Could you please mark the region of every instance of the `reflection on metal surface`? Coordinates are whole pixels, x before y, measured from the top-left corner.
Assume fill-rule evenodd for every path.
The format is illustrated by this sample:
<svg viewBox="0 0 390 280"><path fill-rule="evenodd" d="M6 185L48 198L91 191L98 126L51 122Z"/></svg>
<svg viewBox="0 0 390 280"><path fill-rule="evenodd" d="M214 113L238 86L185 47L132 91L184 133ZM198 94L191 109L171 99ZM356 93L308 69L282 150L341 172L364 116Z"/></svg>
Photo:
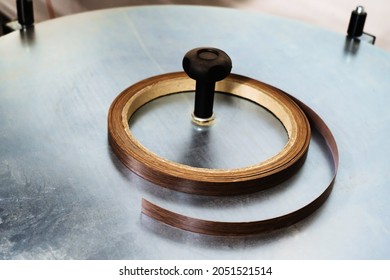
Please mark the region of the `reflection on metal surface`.
<svg viewBox="0 0 390 280"><path fill-rule="evenodd" d="M31 46L35 44L36 35L35 31L34 26L24 29L22 29L19 31L20 37L22 44L22 45L27 46Z"/></svg>
<svg viewBox="0 0 390 280"><path fill-rule="evenodd" d="M359 49L360 43L360 39L346 37L345 39L344 52L347 54L356 55Z"/></svg>

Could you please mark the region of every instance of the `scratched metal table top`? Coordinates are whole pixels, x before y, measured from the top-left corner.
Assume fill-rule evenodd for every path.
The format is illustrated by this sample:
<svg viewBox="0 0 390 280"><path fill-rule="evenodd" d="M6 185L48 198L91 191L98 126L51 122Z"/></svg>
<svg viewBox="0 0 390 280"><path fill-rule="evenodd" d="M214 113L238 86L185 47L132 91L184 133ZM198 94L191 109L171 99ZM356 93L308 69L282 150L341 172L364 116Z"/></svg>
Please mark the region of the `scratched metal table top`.
<svg viewBox="0 0 390 280"><path fill-rule="evenodd" d="M0 259L390 259L390 168L389 147L390 115L387 105L390 100L390 54L365 42L351 44L344 36L285 19L231 9L184 6L148 6L97 11L66 17L38 24L26 32L15 32L0 38ZM139 214L142 196L174 211L197 217L225 221L262 219L290 211L306 203L325 188L331 175L330 159L323 149L323 142L314 135L306 165L296 176L281 186L253 195L223 198L209 198L183 194L160 188L138 177L124 167L112 152L107 140L107 115L110 104L123 89L147 77L181 70L181 59L187 50L201 46L213 46L225 50L233 59L233 72L269 83L299 98L317 112L330 127L339 145L340 167L334 190L325 205L313 215L293 226L272 233L249 237L211 237L190 233L159 224ZM138 111L129 124L140 142L157 154L182 163L217 168L231 168L245 166L264 159L277 152L287 140L283 127L268 111L244 100L223 95L217 96L215 109L218 122L207 130L196 129L189 120L193 96L179 94L151 102Z"/></svg>

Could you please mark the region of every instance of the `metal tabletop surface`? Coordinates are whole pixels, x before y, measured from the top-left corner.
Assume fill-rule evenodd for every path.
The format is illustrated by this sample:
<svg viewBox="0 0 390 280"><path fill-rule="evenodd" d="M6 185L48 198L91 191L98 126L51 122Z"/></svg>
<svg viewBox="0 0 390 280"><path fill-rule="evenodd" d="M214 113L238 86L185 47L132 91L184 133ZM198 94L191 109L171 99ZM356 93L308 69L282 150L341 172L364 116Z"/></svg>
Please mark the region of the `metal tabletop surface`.
<svg viewBox="0 0 390 280"><path fill-rule="evenodd" d="M147 6L141 7L112 9L75 15L37 24L34 29L10 34L0 38L0 259L390 259L390 157L390 113L386 106L390 100L390 54L367 43L349 42L344 36L287 19L232 9L186 6ZM331 128L339 147L340 166L333 192L327 202L313 215L294 225L276 232L248 237L213 237L186 232L154 222L140 213L142 197L175 211L197 217L224 221L261 219L284 213L308 202L326 187L331 175L330 161L319 138L314 134L306 164L298 174L282 185L256 194L233 197L210 198L179 193L158 187L144 180L125 168L112 151L107 141L107 113L114 98L127 87L145 78L169 72L181 71L181 59L188 50L201 46L213 46L225 50L233 60L233 72L266 82L295 96L315 110ZM193 96L178 95L159 99L146 105L136 113L129 123L139 141L152 151L169 159L191 165L215 168L233 168L247 165L270 156L283 147L286 137L283 127L268 111L247 101L223 95L216 97L216 124L208 129L198 130L183 115L189 116Z"/></svg>

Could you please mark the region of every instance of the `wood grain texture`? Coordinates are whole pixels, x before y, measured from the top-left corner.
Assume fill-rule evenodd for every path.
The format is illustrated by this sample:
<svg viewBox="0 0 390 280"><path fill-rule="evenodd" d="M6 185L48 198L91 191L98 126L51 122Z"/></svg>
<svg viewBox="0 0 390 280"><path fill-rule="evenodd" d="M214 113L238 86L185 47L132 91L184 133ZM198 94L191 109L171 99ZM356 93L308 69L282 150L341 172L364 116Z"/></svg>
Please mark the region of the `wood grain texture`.
<svg viewBox="0 0 390 280"><path fill-rule="evenodd" d="M190 91L194 89L194 81L186 76L182 71L153 77L140 82L123 91L113 102L109 112L108 125L108 137L113 150L121 161L131 170L142 177L158 185L181 192L203 195L233 195L251 193L273 186L285 180L293 175L305 161L310 141L310 125L304 113L293 101L280 91L270 86L246 77L231 74L227 79L216 84L216 90L245 98L267 108L279 119L286 129L289 139L284 148L277 155L257 164L243 168L231 169L215 169L199 168L172 162L160 157L143 147L132 134L129 128L128 121L134 112L144 104L156 98L174 93Z"/></svg>

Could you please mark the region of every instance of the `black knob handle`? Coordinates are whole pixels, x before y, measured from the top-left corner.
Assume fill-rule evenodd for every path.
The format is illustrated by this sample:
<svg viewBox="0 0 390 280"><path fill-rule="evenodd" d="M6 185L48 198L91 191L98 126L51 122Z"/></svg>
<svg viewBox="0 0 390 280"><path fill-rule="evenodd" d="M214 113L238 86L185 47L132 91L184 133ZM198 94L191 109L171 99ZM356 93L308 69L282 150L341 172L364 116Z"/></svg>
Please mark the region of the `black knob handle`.
<svg viewBox="0 0 390 280"><path fill-rule="evenodd" d="M363 33L363 31L367 14L365 11L363 6L359 6L353 11L352 11L348 27L347 33L349 37L353 38L360 37Z"/></svg>
<svg viewBox="0 0 390 280"><path fill-rule="evenodd" d="M229 75L232 67L232 63L230 57L222 50L214 48L195 48L186 53L182 61L183 68L190 78L196 80L195 99L195 106L193 114L195 118L207 121L213 118L213 105L214 99L215 83L223 79Z"/></svg>
<svg viewBox="0 0 390 280"><path fill-rule="evenodd" d="M34 24L33 2L32 0L18 0L16 1L17 7L17 15L19 24L24 28L33 26Z"/></svg>

